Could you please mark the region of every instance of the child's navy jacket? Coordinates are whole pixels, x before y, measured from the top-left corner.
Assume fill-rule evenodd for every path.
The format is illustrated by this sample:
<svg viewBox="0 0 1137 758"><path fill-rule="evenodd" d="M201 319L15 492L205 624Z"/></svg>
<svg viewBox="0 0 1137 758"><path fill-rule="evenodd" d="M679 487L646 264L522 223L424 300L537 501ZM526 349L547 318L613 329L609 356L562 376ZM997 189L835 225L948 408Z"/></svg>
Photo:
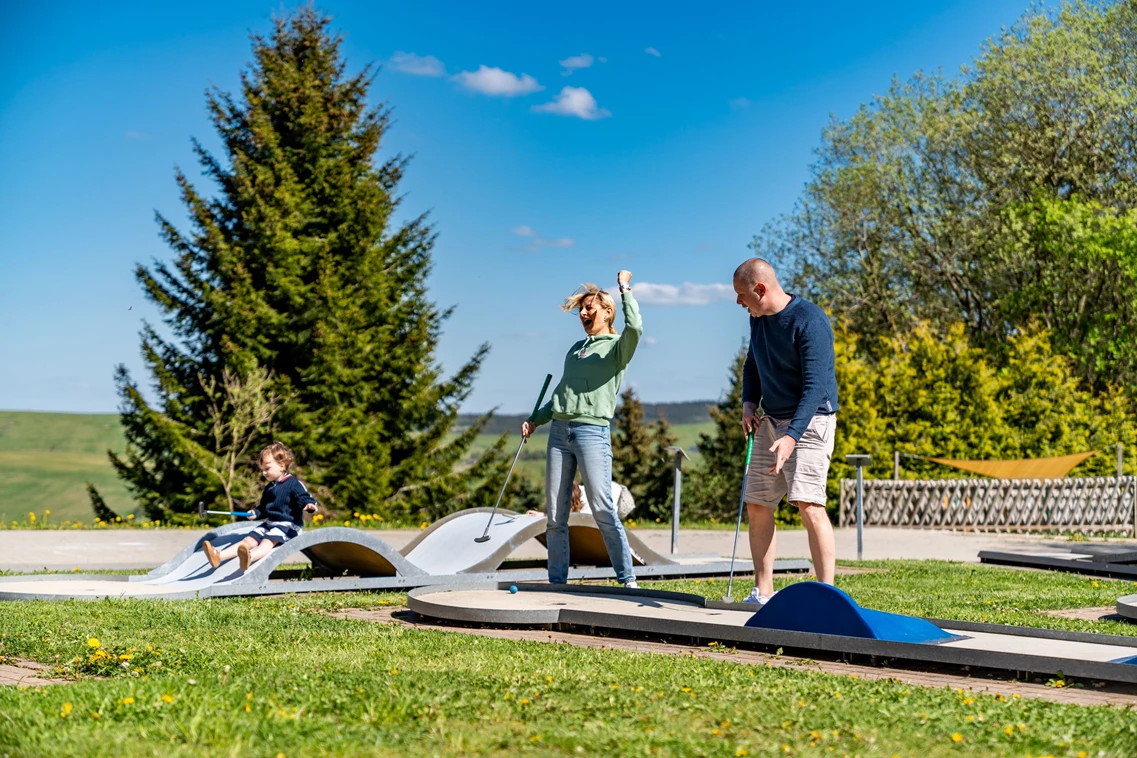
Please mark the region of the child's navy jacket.
<svg viewBox="0 0 1137 758"><path fill-rule="evenodd" d="M257 518L263 518L270 521L290 522L298 526L303 527L303 510L305 505L317 503L315 499L308 491L300 480L287 473L283 478L266 486L257 509Z"/></svg>

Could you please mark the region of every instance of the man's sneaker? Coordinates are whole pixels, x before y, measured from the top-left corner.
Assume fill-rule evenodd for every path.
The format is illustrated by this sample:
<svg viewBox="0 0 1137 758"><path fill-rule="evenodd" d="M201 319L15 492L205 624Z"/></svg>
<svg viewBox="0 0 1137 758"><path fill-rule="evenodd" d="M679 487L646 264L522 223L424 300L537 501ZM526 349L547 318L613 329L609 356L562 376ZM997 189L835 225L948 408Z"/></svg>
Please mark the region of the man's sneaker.
<svg viewBox="0 0 1137 758"><path fill-rule="evenodd" d="M635 580L625 583L623 588L634 589L639 589L638 584Z"/></svg>
<svg viewBox="0 0 1137 758"><path fill-rule="evenodd" d="M773 595L768 597L760 594L756 586L747 597L741 602L748 604L753 604L763 606L771 599Z"/></svg>
<svg viewBox="0 0 1137 758"><path fill-rule="evenodd" d="M247 571L250 564L250 551L247 545L243 544L238 546L238 555L241 571Z"/></svg>
<svg viewBox="0 0 1137 758"><path fill-rule="evenodd" d="M214 569L219 568L221 562L220 559L219 551L211 545L209 541L204 541L202 544L203 551L206 556L209 563Z"/></svg>

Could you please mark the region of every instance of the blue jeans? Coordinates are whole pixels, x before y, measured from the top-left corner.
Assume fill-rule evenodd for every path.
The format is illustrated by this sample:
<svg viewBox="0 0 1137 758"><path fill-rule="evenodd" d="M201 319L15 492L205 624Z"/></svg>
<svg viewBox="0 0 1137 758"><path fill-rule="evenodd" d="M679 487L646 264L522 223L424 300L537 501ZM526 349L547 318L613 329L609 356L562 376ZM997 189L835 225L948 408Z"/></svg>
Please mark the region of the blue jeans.
<svg viewBox="0 0 1137 758"><path fill-rule="evenodd" d="M609 427L582 423L553 420L547 450L546 482L548 570L550 583L563 584L567 582L570 555L568 529L574 476L579 465L586 496L594 518L603 538L618 580L622 585L635 580L631 553L623 527L617 515L611 492L612 453Z"/></svg>

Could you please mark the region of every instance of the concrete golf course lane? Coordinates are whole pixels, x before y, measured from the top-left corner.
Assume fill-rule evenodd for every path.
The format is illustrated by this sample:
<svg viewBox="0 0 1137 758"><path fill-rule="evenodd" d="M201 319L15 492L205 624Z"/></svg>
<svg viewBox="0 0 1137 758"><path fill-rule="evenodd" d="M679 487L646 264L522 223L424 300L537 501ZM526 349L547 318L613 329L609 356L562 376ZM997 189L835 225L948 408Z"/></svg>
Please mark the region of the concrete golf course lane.
<svg viewBox="0 0 1137 758"><path fill-rule="evenodd" d="M693 594L603 587L525 585L514 595L503 585L466 585L421 587L408 593L408 607L422 616L455 622L510 626L557 625L728 642L845 655L859 655L896 661L1087 678L1098 681L1137 684L1137 646L1136 639L1116 636L930 619L900 618L921 623L929 622L954 637L935 642L912 642L763 627L761 614L753 607L715 602ZM802 620L827 611L804 607L800 609Z"/></svg>
<svg viewBox="0 0 1137 758"><path fill-rule="evenodd" d="M478 508L451 514L425 529L399 551L371 532L335 526L306 530L242 572L235 557L215 569L208 563L201 544L207 539L218 549L240 542L258 523L245 521L228 524L198 538L160 566L143 576L43 575L0 578L0 599L71 599L111 597L159 597L171 599L366 589L403 589L464 579L476 580L543 581L547 575L541 566L511 567L504 562L522 547L543 535L547 524L544 515L529 516L498 510L488 531L489 541L475 542L485 529L490 509ZM682 562L655 553L629 532L629 542L636 556L637 576L646 577L714 576L725 574L730 564L717 556L677 556ZM606 552L598 549L599 531L591 518L574 514L570 524L570 550L579 563L570 569L570 579L612 579ZM313 578L289 579L273 576L279 566L305 557L315 568ZM807 561L779 561L774 570L804 572L810 568Z"/></svg>

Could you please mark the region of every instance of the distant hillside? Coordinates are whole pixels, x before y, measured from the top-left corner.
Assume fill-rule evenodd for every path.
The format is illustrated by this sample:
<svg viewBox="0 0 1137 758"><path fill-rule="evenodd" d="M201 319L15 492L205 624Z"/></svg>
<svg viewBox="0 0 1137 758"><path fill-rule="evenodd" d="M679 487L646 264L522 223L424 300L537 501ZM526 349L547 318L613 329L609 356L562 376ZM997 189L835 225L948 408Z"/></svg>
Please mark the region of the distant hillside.
<svg viewBox="0 0 1137 758"><path fill-rule="evenodd" d="M690 401L670 403L643 403L645 418L649 423L662 416L672 425L700 423L710 420L708 408L717 403L709 401ZM497 435L507 431L516 431L526 417L525 413L513 415L496 415L486 427L485 433ZM479 414L459 414L458 425L462 428L466 428L478 418Z"/></svg>
<svg viewBox="0 0 1137 758"><path fill-rule="evenodd" d="M126 447L118 414L73 414L0 411L0 517L8 521L26 519L28 512L33 511L42 519L44 510L51 510L50 519L58 523L69 519L90 522L93 518L86 491L86 482L92 482L98 487L110 507L123 515L135 511L136 505L115 473L107 457L107 449L122 453Z"/></svg>

